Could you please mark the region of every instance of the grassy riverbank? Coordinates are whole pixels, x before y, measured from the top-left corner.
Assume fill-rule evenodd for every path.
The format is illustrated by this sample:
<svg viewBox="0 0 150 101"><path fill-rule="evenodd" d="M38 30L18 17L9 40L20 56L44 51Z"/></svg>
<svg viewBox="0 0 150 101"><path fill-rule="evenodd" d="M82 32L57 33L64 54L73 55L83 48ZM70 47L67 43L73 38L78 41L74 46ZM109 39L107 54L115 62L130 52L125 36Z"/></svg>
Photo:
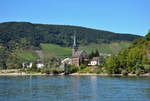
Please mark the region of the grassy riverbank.
<svg viewBox="0 0 150 101"><path fill-rule="evenodd" d="M9 70L1 70L0 72L0 76L27 76L32 75L30 76L42 75L40 76L44 75L55 76L55 75L62 76L66 74L64 73L54 74L50 73L52 74L48 74L39 72L31 72L33 73L29 72L31 73L24 72L20 72L20 69L11 69ZM150 73L140 74L141 75L132 74L130 73L126 75L120 74L114 74L100 73L99 74L95 73L91 73L87 72L88 73L75 72L77 73L72 73L67 75L74 76L150 76Z"/></svg>

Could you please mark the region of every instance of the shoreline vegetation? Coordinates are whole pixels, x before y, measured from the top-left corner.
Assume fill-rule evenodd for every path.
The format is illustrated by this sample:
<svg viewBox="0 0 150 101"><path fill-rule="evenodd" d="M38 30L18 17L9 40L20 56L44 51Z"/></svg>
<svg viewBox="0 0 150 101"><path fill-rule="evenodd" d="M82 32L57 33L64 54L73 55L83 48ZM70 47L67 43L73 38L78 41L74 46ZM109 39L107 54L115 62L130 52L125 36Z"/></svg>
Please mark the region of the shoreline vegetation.
<svg viewBox="0 0 150 101"><path fill-rule="evenodd" d="M56 74L52 74L40 73L31 73L19 72L19 70L17 69L12 69L10 70L1 70L0 75L1 76L65 76L65 73ZM74 76L123 76L130 77L134 76L143 77L150 77L150 73L140 74L141 75L133 74L130 73L126 75L120 74L114 74L100 73L101 74L93 73L80 73L78 72L76 73L67 74L67 75Z"/></svg>

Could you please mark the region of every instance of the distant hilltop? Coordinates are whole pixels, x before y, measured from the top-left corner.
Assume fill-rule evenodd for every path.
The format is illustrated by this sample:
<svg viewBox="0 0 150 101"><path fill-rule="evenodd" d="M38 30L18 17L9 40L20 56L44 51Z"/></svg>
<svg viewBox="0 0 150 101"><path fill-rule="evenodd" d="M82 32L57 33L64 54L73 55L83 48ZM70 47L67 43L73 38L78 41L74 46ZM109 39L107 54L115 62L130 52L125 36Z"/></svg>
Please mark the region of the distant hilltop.
<svg viewBox="0 0 150 101"><path fill-rule="evenodd" d="M27 22L3 22L5 23L0 23L0 43L2 44L6 44L11 41L15 41L16 42L22 38L26 39L29 43L31 45L37 47L41 44L39 43L47 43L56 44L62 46L71 47L72 45L72 41L74 32L76 32L76 35L78 40L78 44L83 45L87 45L91 43L101 44L102 43L107 43L123 41L126 42L130 42L136 39L143 37L141 36L129 34L124 34L111 32L107 31L99 30L88 28L76 26L64 25L57 25L39 24L34 24Z"/></svg>

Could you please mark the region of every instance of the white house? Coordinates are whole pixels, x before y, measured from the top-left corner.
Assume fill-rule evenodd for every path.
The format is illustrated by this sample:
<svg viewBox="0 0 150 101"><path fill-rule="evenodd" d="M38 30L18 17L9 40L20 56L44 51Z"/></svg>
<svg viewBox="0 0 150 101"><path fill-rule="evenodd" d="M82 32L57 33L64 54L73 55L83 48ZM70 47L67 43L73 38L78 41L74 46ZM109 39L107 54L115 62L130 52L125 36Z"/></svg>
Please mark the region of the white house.
<svg viewBox="0 0 150 101"><path fill-rule="evenodd" d="M23 62L22 65L23 68L31 68L32 66L32 62Z"/></svg>
<svg viewBox="0 0 150 101"><path fill-rule="evenodd" d="M66 63L68 64L71 64L71 59L70 58L66 58L60 62L63 64Z"/></svg>
<svg viewBox="0 0 150 101"><path fill-rule="evenodd" d="M93 57L89 64L87 65L93 65L94 66L95 65L99 65L100 64L100 60L99 57Z"/></svg>
<svg viewBox="0 0 150 101"><path fill-rule="evenodd" d="M64 72L65 68L65 64L71 64L71 59L70 58L66 58L62 60L61 63L60 67L58 68L61 68Z"/></svg>
<svg viewBox="0 0 150 101"><path fill-rule="evenodd" d="M44 65L41 61L37 61L36 67L39 68L45 67L44 66Z"/></svg>

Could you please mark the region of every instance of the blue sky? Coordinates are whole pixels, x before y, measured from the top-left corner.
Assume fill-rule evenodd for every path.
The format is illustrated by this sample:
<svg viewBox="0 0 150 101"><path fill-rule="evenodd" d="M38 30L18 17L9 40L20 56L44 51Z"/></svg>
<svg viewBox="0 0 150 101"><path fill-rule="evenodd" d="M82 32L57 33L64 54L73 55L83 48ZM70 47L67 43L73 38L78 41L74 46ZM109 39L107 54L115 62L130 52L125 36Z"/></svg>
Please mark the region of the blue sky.
<svg viewBox="0 0 150 101"><path fill-rule="evenodd" d="M87 27L97 29L110 31L118 33L130 33L145 36L150 28L150 0L1 0L0 3L0 22L17 21L23 21L35 23L49 24L70 25L74 25Z"/></svg>

